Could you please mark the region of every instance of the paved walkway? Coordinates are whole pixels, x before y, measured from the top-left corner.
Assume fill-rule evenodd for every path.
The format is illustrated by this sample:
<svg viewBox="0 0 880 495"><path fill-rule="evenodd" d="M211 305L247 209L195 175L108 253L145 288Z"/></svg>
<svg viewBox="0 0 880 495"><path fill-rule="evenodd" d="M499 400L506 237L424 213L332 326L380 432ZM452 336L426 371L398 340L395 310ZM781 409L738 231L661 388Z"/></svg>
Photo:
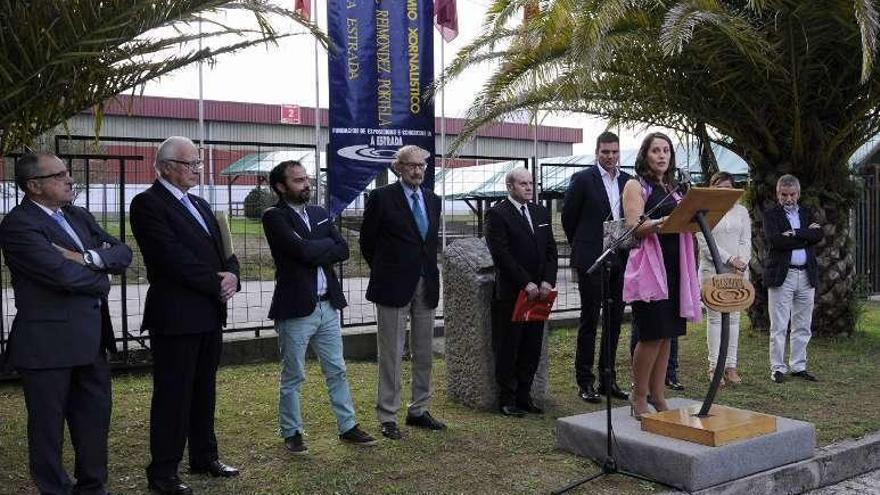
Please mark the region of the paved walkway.
<svg viewBox="0 0 880 495"><path fill-rule="evenodd" d="M807 492L806 495L871 495L880 494L880 470L875 470L854 478L832 485L819 489Z"/></svg>

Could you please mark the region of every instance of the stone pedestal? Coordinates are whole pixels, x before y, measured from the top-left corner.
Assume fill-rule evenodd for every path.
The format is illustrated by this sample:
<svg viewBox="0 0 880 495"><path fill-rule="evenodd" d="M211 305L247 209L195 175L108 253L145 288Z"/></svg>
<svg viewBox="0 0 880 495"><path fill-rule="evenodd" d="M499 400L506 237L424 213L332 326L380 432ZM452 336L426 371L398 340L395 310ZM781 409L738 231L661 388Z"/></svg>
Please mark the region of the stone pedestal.
<svg viewBox="0 0 880 495"><path fill-rule="evenodd" d="M495 411L498 406L498 394L494 376L494 356L492 348L491 319L491 306L494 284L494 266L484 239L467 238L454 241L444 251L443 278L445 357L447 368L447 393L454 400L467 406L482 410ZM532 397L538 403L545 403L548 392L548 377L547 354L548 326L545 324L541 360L532 388Z"/></svg>

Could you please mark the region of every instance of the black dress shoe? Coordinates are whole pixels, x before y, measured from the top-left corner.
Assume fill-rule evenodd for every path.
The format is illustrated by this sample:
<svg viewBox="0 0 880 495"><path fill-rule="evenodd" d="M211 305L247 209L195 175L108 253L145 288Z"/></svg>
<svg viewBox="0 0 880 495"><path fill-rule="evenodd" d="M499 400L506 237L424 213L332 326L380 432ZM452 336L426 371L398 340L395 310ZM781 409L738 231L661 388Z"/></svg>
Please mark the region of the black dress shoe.
<svg viewBox="0 0 880 495"><path fill-rule="evenodd" d="M621 400L628 400L630 395L619 388L618 384L612 383L610 389L610 393L611 397ZM597 392L601 395L606 395L604 388L600 386Z"/></svg>
<svg viewBox="0 0 880 495"><path fill-rule="evenodd" d="M785 374L780 371L774 371L771 376L771 380L776 383L779 384L784 383L785 379Z"/></svg>
<svg viewBox="0 0 880 495"><path fill-rule="evenodd" d="M808 381L815 382L819 382L818 378L809 372L805 370L797 372L791 373L791 376L803 379Z"/></svg>
<svg viewBox="0 0 880 495"><path fill-rule="evenodd" d="M581 399L587 402L592 403L601 403L601 398L594 388L592 384L583 387L579 390L578 395Z"/></svg>
<svg viewBox="0 0 880 495"><path fill-rule="evenodd" d="M172 476L167 478L153 477L148 477L148 486L150 490L158 492L164 495L192 495L192 489L180 480L178 476Z"/></svg>
<svg viewBox="0 0 880 495"><path fill-rule="evenodd" d="M407 415L405 423L407 425L437 431L446 429L446 425L432 417L428 411L424 411L421 415L417 416Z"/></svg>
<svg viewBox="0 0 880 495"><path fill-rule="evenodd" d="M501 414L505 416L512 417L516 417L520 418L526 416L526 411L519 408L515 406L504 405L499 408Z"/></svg>
<svg viewBox="0 0 880 495"><path fill-rule="evenodd" d="M218 460L215 460L204 466L192 466L191 464L190 472L194 474L209 474L213 477L218 477L229 478L239 476L239 470Z"/></svg>
<svg viewBox="0 0 880 495"><path fill-rule="evenodd" d="M543 414L544 410L533 402L529 401L528 403L518 403L516 408L532 414Z"/></svg>
<svg viewBox="0 0 880 495"><path fill-rule="evenodd" d="M685 386L679 382L677 378L666 378L665 383L666 387L672 390L681 391L685 389Z"/></svg>
<svg viewBox="0 0 880 495"><path fill-rule="evenodd" d="M402 438L402 434L398 427L396 422L391 421L381 423L380 431L383 436L392 440L399 440Z"/></svg>

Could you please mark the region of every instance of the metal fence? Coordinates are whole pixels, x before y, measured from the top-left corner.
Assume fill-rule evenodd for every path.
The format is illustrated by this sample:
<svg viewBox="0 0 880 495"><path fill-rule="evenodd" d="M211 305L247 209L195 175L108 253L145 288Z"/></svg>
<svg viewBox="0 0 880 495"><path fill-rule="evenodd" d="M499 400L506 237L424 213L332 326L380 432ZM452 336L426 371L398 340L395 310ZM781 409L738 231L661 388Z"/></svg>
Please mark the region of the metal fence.
<svg viewBox="0 0 880 495"><path fill-rule="evenodd" d="M123 365L132 362L132 351L148 347L148 336L140 333L143 306L148 286L143 260L128 223L129 206L134 196L149 187L155 178L154 163L156 146L162 139L104 137L98 141L88 136L56 136L56 153L67 165L76 182L74 204L89 209L103 228L130 246L134 253L133 263L123 276L113 277L109 306ZM190 191L207 199L216 211L226 211L230 219L233 245L241 266L242 291L229 302L229 321L225 338L248 338L274 334L273 323L267 316L274 286L274 266L258 215L265 203L249 207L247 197L257 188L274 203L263 178L255 176L226 176L221 173L243 157L258 155L275 156L273 152L295 149L315 149L309 144L206 141L202 144L205 163L202 183ZM339 230L349 243L351 258L336 267L349 305L341 314L344 328L375 324L375 306L364 298L370 271L358 250L358 236L365 198L365 192L338 219ZM506 196L503 189L479 194L449 195L443 205L445 224L444 239L448 244L459 238L482 235L484 211L494 202ZM554 230L561 253L557 310L578 309L579 300L567 266L567 248L559 221L558 198L541 198L554 213ZM485 170L482 174L458 174L455 179L436 184L435 190L468 191L492 178L492 165L507 160L487 157L459 157L452 165ZM0 353L5 352L11 323L15 314L14 297L7 268L3 265L0 275L0 316ZM16 156L6 157L0 176L0 213L5 214L24 197L13 182ZM396 180L381 173L375 184ZM517 166L532 165L525 159L514 159ZM324 199L326 191L322 185L319 196ZM442 303L437 318L442 318Z"/></svg>
<svg viewBox="0 0 880 495"><path fill-rule="evenodd" d="M880 247L880 167L874 166L867 169L867 173L857 177L860 186L859 197L853 210L853 228L855 244L856 273L860 275L864 291L870 294L880 293Z"/></svg>

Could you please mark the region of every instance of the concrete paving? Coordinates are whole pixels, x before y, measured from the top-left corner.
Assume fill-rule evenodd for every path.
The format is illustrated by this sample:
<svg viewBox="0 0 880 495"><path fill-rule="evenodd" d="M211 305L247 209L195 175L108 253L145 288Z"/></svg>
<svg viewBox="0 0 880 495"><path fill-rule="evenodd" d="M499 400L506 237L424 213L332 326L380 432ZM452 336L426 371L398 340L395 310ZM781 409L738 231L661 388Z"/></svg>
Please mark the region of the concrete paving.
<svg viewBox="0 0 880 495"><path fill-rule="evenodd" d="M832 485L819 489L806 492L806 495L880 495L880 470L875 470L860 476Z"/></svg>

